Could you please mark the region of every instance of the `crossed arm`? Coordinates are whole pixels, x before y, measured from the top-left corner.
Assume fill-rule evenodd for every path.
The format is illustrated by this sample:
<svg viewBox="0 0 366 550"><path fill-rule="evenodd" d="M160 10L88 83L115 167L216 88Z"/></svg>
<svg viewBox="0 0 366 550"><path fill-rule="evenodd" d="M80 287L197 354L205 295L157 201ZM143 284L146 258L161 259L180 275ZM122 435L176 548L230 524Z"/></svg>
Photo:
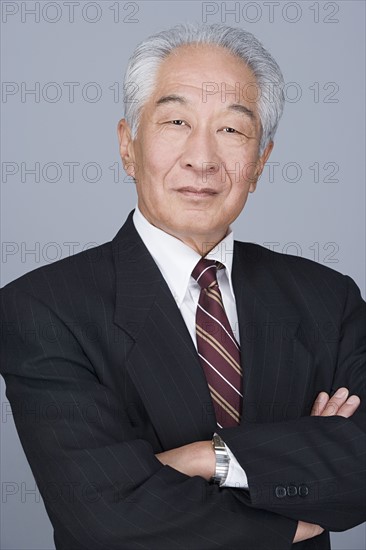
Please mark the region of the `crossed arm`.
<svg viewBox="0 0 366 550"><path fill-rule="evenodd" d="M197 476L203 477L207 482L214 475L215 469L215 454L212 446L211 441L199 441L174 449L163 452L156 455L158 459L163 465L167 465L190 477ZM341 416L345 418L351 417L360 405L360 398L355 395L349 396L349 392L347 388L339 388L335 394L331 397L325 392L320 393L315 401L311 412L311 416L320 416L324 417L335 416ZM306 540L321 534L325 530L318 525L301 521L299 521L293 542L295 543Z"/></svg>
<svg viewBox="0 0 366 550"><path fill-rule="evenodd" d="M0 349L1 367L19 435L55 530L56 547L90 550L114 550L131 549L170 550L185 547L205 549L220 548L290 548L292 543L317 535L323 530L346 530L364 521L362 505L364 498L364 359L363 307L358 293L354 290L344 311L344 328L340 338L338 365L333 378L327 382L329 388L348 387L352 393L360 393L362 401L359 407L343 398L320 394L311 415L287 421L261 424L249 423L219 432L247 473L250 492L207 484L214 470L214 457L210 442L203 441L155 455L160 447L150 442L148 428L143 432L143 423L132 422L122 385L114 387L114 381L105 382L108 360L117 366L129 344L124 335L109 348L111 356L100 354L99 344L71 331L62 302L55 306L50 298L38 298L34 289L11 286L3 290L3 344ZM311 480L308 498L275 499L272 492L277 473L284 482ZM335 494L322 493L324 477L337 485ZM43 413L51 408L57 411L56 419ZM51 492L54 487L59 489L59 496ZM269 459L268 471L262 466ZM43 289L42 277L38 285ZM284 450L283 441L289 442Z"/></svg>

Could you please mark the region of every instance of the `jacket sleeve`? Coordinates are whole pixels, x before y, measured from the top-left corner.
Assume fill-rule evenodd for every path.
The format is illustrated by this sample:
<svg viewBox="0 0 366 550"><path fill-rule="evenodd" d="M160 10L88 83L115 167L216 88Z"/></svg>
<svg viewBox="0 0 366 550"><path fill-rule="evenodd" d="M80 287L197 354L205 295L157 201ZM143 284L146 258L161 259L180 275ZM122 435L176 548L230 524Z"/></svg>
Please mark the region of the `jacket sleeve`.
<svg viewBox="0 0 366 550"><path fill-rule="evenodd" d="M250 500L245 491L236 491L237 498L250 503L255 508L265 509L292 518L318 524L330 531L342 531L353 527L365 521L366 469L366 327L365 304L355 283L346 276L348 289L339 328L338 359L332 386L332 392L343 386L361 398L361 405L352 417L347 419L339 416L325 417L304 416L298 419L264 424L244 423L240 427L220 430L220 434L246 472L248 479Z"/></svg>
<svg viewBox="0 0 366 550"><path fill-rule="evenodd" d="M6 393L11 405L18 433L55 531L55 541L57 549L120 550L145 549L154 550L190 549L194 550L255 548L284 550L291 547L297 523L270 510L255 509L237 498L234 490L217 488L199 477L188 477L158 461L149 442L140 438L126 413L126 405L118 394L100 382L86 353L74 333L55 311L30 292L19 289L15 283L2 289L2 339L0 368L6 383Z"/></svg>

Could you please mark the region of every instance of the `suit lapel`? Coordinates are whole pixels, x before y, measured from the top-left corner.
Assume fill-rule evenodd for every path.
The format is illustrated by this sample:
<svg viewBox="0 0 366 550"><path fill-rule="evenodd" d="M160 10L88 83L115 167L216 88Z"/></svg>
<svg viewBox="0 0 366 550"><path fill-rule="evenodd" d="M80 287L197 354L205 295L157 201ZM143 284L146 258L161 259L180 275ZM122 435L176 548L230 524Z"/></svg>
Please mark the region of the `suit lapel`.
<svg viewBox="0 0 366 550"><path fill-rule="evenodd" d="M285 270L271 263L266 250L254 245L242 243L235 243L234 248L233 275L233 284L238 314L243 372L243 410L242 421L256 422L281 421L300 416L306 405L306 390L309 385L309 380L313 359L307 348L306 336L301 331L300 316L289 298L289 290L286 286ZM272 262L281 262L280 257L272 258Z"/></svg>
<svg viewBox="0 0 366 550"><path fill-rule="evenodd" d="M114 322L132 337L133 345L127 359L128 372L139 393L155 429L163 448L169 449L194 441L211 437L215 427L215 423L211 408L211 401L205 377L195 348L182 316L168 287L159 270L134 227L131 214L113 241L113 251L116 273L116 300Z"/></svg>
<svg viewBox="0 0 366 550"><path fill-rule="evenodd" d="M206 380L195 348L180 312L170 291L157 266L134 228L131 214L113 241L113 252L116 274L116 298L114 322L132 338L132 346L127 358L127 370L142 400L163 448L168 449L211 437L216 425ZM287 294L276 279L266 257L262 257L260 248L250 244L234 243L233 284L237 304L244 375L244 404L242 422L262 422L287 420L289 415L300 416L306 405L304 388L308 386L313 358L307 350L304 335L299 331L300 319Z"/></svg>

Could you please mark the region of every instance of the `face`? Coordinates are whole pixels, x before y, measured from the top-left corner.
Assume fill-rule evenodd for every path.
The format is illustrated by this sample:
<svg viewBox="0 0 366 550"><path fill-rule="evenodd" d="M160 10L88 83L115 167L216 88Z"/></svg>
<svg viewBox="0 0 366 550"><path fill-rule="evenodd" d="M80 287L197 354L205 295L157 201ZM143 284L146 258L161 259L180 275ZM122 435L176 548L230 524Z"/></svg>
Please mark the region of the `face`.
<svg viewBox="0 0 366 550"><path fill-rule="evenodd" d="M208 250L208 243L217 244L226 234L229 226L237 217L244 207L249 193L255 191L257 180L272 149L272 142L260 158L259 151L261 127L256 104L253 98L254 74L244 63L220 47L203 45L196 46L188 45L175 50L161 65L158 72L155 89L143 107L136 139L132 141L130 130L125 120L121 120L118 128L122 160L128 173L135 178L138 197L138 205L142 213L153 225L178 238L201 253Z"/></svg>

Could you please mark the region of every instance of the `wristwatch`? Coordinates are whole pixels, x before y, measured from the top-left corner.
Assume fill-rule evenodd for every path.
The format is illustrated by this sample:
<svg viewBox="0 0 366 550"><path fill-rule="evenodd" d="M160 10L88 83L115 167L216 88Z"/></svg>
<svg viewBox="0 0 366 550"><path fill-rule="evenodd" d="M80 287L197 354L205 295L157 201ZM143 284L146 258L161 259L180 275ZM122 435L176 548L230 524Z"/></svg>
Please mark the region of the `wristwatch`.
<svg viewBox="0 0 366 550"><path fill-rule="evenodd" d="M210 481L217 484L222 485L225 481L228 475L230 459L224 442L220 436L215 432L212 439L213 450L214 448L216 459L216 464L215 473Z"/></svg>

